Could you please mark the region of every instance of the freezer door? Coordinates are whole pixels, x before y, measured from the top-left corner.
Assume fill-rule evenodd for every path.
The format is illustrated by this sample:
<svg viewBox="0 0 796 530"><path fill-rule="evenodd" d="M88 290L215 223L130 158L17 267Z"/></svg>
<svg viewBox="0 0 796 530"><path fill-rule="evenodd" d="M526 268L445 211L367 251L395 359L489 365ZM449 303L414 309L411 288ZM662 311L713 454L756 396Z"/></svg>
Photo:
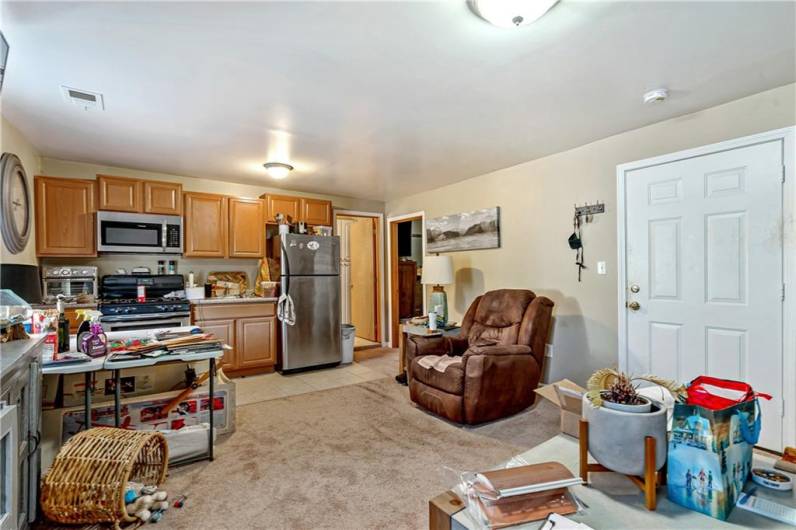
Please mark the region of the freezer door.
<svg viewBox="0 0 796 530"><path fill-rule="evenodd" d="M315 236L295 234L288 234L284 236L284 246L282 260L282 274L293 275L339 275L339 236Z"/></svg>
<svg viewBox="0 0 796 530"><path fill-rule="evenodd" d="M290 276L290 292L294 303L296 316L295 325L291 326L281 322L282 340L282 371L341 362L340 282L338 276Z"/></svg>

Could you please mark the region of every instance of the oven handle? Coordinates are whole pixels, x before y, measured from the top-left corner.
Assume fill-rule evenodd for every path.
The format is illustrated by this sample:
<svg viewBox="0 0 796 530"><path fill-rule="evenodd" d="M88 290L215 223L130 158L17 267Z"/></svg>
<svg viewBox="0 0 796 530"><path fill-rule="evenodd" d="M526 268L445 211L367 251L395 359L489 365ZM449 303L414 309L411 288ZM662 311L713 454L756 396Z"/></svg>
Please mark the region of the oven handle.
<svg viewBox="0 0 796 530"><path fill-rule="evenodd" d="M109 321L100 322L105 330L118 331L123 331L129 327L138 327L146 324L151 329L155 329L161 327L179 327L189 325L189 319L186 317L181 317L179 318L162 319L154 320L122 321L107 322Z"/></svg>
<svg viewBox="0 0 796 530"><path fill-rule="evenodd" d="M160 313L138 314L113 315L103 316L99 319L101 323L131 322L133 321L138 322L143 321L169 319L170 320L189 317L191 313L187 312L176 312L172 313Z"/></svg>

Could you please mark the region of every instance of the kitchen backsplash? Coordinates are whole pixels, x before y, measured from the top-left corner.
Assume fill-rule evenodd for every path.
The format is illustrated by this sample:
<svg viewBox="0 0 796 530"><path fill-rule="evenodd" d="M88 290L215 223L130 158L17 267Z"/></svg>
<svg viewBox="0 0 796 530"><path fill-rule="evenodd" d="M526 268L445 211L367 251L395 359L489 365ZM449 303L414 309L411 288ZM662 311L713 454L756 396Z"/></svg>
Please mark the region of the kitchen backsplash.
<svg viewBox="0 0 796 530"><path fill-rule="evenodd" d="M248 278L250 288L252 288L257 274L258 259L223 259L201 258L187 258L180 256L152 255L140 254L108 254L93 258L42 258L40 264L42 268L49 266L88 265L98 266L98 276L115 274L117 269L123 268L129 273L134 266L148 266L153 274L157 273L158 261L163 260L167 266L169 260L177 260L177 274L182 274L186 279L189 272L194 271L195 281L200 285L204 283L208 273L218 271L244 271Z"/></svg>

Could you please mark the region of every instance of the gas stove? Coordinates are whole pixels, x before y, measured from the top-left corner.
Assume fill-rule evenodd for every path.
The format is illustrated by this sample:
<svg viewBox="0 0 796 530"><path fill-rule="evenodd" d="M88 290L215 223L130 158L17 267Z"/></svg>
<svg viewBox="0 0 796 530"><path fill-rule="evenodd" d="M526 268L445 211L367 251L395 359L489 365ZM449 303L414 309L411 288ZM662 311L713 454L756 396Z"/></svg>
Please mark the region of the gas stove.
<svg viewBox="0 0 796 530"><path fill-rule="evenodd" d="M98 308L102 315L100 320L104 328L111 331L185 326L190 324L190 302L184 298L184 278L180 275L108 275L102 277L100 289L101 298ZM137 297L140 287L143 287L144 301L139 301Z"/></svg>
<svg viewBox="0 0 796 530"><path fill-rule="evenodd" d="M101 300L98 307L100 311L104 316L117 315L137 315L155 313L165 313L186 312L190 312L190 303L185 299L147 299L143 302L140 302L135 299L119 299L117 300Z"/></svg>

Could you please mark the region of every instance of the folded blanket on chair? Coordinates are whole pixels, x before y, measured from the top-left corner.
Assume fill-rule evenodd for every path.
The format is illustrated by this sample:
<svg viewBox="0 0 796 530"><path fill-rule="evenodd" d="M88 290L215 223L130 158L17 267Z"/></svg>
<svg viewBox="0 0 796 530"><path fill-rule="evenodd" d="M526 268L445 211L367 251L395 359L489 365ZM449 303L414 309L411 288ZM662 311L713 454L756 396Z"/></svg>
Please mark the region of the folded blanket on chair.
<svg viewBox="0 0 796 530"><path fill-rule="evenodd" d="M443 373L448 366L461 362L461 357L457 356L439 355L426 355L418 358L418 364L425 369L433 369Z"/></svg>

